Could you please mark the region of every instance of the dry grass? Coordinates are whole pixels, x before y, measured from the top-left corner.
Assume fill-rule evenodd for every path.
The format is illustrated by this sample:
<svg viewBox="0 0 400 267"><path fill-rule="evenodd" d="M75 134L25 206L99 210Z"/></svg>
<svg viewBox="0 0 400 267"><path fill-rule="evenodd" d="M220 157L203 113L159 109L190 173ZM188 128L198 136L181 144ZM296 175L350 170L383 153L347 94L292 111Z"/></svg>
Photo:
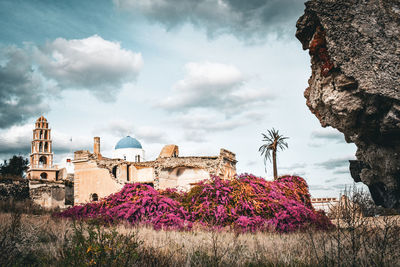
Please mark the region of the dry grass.
<svg viewBox="0 0 400 267"><path fill-rule="evenodd" d="M400 264L399 216L392 216L365 219L369 224L360 224L353 228L339 227L330 232L318 232L312 231L287 234L268 233L240 234L228 231L205 231L199 228L189 232L169 231L157 231L145 226L134 227L123 224L111 228L98 226L98 235L92 236L97 230L87 230L93 224L81 223L76 227L71 221L52 218L50 215L40 215L9 213L1 213L0 218L0 266L14 265L19 266L34 265L39 266L54 265L74 265L78 262L83 266L96 265L117 266L107 253L101 259L108 264L100 264L100 255L88 254L89 247L96 248L100 251L108 246L118 246L123 253L127 248L124 244L129 241L131 250L124 254L122 260L129 261L129 265L142 266L339 266L395 266ZM118 235L128 237L122 241L114 236L100 233L111 233L113 228ZM88 237L77 245L76 231ZM71 255L79 261L70 262ZM76 254L68 254L76 250ZM79 227L85 230L80 232Z"/></svg>
<svg viewBox="0 0 400 267"><path fill-rule="evenodd" d="M339 209L342 218L333 220L336 226L334 230L326 232L314 231L280 234L272 232L266 233L248 233L240 234L230 231L205 230L200 228L187 232L155 230L150 227L122 224L110 227L101 226L98 221L75 222L68 220L54 218L28 203L3 203L0 207L3 211L0 215L0 266L169 266L342 266L400 266L400 216L361 217L360 210L364 203L369 203L359 197L363 195L353 193L359 200L357 205L345 205Z"/></svg>

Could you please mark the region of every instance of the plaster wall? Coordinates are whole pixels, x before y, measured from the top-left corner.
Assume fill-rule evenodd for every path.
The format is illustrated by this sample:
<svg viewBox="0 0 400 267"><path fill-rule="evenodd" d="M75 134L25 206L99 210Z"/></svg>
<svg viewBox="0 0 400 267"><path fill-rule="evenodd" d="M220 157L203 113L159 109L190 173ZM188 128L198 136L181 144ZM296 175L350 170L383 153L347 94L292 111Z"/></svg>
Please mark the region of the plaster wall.
<svg viewBox="0 0 400 267"><path fill-rule="evenodd" d="M113 158L118 159L122 159L131 162L135 162L137 161L136 156L140 156L140 162L145 161L144 156L144 151L143 149L135 148L120 148L113 151Z"/></svg>
<svg viewBox="0 0 400 267"><path fill-rule="evenodd" d="M99 168L95 161L75 161L74 191L74 195L75 205L82 203L90 202L92 194L96 193L99 199L107 196L118 191L123 187L123 183L119 183L115 178L113 178L109 170L105 168Z"/></svg>
<svg viewBox="0 0 400 267"><path fill-rule="evenodd" d="M193 183L199 182L199 181L210 178L210 174L206 170L197 168L176 167L178 168L162 170L160 173L159 184L160 189L172 188L176 188L180 190L188 191Z"/></svg>
<svg viewBox="0 0 400 267"><path fill-rule="evenodd" d="M152 167L142 167L138 166L136 167L132 165L133 166L130 166L131 173L130 174L130 181L133 182L149 183L153 183L155 178L154 172L154 168Z"/></svg>

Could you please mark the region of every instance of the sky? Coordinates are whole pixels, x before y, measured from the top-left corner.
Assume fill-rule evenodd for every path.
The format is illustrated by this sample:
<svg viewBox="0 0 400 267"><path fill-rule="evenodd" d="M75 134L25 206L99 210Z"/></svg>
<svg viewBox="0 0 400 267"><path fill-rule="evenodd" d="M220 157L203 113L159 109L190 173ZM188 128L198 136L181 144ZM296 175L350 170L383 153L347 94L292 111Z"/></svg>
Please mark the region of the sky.
<svg viewBox="0 0 400 267"><path fill-rule="evenodd" d="M278 174L298 174L307 180L313 197L334 197L354 183L349 173L348 160L355 159L356 145L346 143L342 134L333 128L322 128L318 120L307 108L303 94L311 72L309 51L303 51L300 42L294 37L296 20L304 13L304 3L300 0L256 0L252 1L230 0L68 0L63 1L39 0L26 1L14 0L1 0L0 8L0 159L5 160L15 154L27 156L30 152L30 144L35 120L43 114L48 120L52 131L55 162L60 162L76 150L93 149L93 136L101 136L102 155L110 157L117 141L128 134L141 142L146 154L146 161L155 159L165 144L178 144L181 156L218 155L221 147L236 153L238 173L252 173L272 180L272 163L264 161L258 150L262 143L262 134L273 128L288 138L289 148L278 153Z"/></svg>

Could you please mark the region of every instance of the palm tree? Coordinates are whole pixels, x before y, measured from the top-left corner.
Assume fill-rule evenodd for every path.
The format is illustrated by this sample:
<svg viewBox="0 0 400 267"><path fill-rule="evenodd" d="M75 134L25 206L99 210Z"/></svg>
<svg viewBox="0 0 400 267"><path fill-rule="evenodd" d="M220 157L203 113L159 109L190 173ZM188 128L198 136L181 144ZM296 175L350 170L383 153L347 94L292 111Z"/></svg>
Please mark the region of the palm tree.
<svg viewBox="0 0 400 267"><path fill-rule="evenodd" d="M266 134L262 133L263 139L262 141L266 143L259 148L259 152L261 152L261 155L264 155L264 162L265 166L268 159L271 161L271 151L272 153L272 158L273 166L274 178L276 181L277 177L277 171L276 154L278 150L278 149L283 150L288 147L288 145L285 140L289 137L285 137L279 134L279 131L272 128L272 130L268 130L268 134Z"/></svg>

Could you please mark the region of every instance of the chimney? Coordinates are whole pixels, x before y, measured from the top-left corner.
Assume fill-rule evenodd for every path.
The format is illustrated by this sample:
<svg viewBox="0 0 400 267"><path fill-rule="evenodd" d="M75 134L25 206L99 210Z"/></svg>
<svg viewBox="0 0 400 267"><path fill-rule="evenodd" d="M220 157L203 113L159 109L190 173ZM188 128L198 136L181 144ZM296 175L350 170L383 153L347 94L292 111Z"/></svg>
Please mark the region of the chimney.
<svg viewBox="0 0 400 267"><path fill-rule="evenodd" d="M98 156L99 154L100 156L100 137L94 137L94 154Z"/></svg>

